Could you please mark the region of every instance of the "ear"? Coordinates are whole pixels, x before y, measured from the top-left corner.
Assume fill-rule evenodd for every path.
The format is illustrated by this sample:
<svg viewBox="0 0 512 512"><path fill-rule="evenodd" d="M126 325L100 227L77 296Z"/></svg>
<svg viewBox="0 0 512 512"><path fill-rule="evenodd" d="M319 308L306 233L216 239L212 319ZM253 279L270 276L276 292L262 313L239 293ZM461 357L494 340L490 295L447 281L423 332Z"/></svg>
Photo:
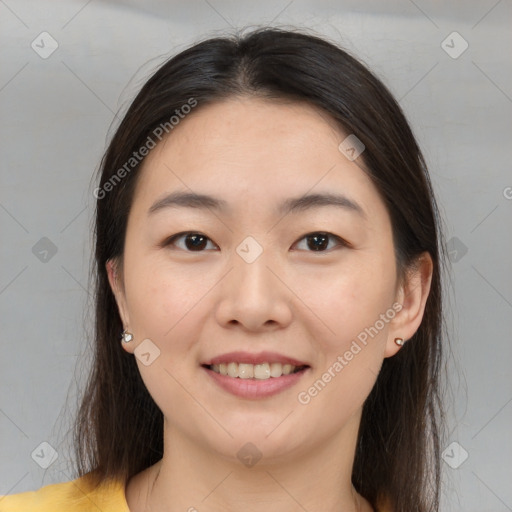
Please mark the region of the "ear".
<svg viewBox="0 0 512 512"><path fill-rule="evenodd" d="M129 327L130 323L124 290L124 286L121 274L117 260L109 259L106 264L106 268L111 289L115 297L120 317L125 328Z"/></svg>
<svg viewBox="0 0 512 512"><path fill-rule="evenodd" d="M432 279L433 265L432 258L428 252L424 252L418 258L414 264L407 270L402 283L400 285L395 298L396 303L401 305L401 308L390 323L390 327L384 357L390 357L396 354L401 347L394 342L395 338L401 338L406 342L415 334L420 325L423 318L426 302L429 294Z"/></svg>

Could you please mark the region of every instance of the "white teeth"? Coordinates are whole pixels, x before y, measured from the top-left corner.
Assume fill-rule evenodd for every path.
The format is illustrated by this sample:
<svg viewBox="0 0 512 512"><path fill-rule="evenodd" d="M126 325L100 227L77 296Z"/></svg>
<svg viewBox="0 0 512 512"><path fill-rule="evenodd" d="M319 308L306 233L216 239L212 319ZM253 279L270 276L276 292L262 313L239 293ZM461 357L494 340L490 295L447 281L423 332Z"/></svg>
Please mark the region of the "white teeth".
<svg viewBox="0 0 512 512"><path fill-rule="evenodd" d="M269 363L261 363L263 364L254 365L254 378L262 380L268 379L271 376L270 367Z"/></svg>
<svg viewBox="0 0 512 512"><path fill-rule="evenodd" d="M289 374L292 372L295 367L290 364L284 364L283 367L282 371L284 375Z"/></svg>
<svg viewBox="0 0 512 512"><path fill-rule="evenodd" d="M284 366L280 363L271 363L270 366L270 376L273 377L280 377L282 374L282 366Z"/></svg>
<svg viewBox="0 0 512 512"><path fill-rule="evenodd" d="M234 362L227 364L227 371L229 376L232 377L237 377L239 376L238 371L238 364Z"/></svg>
<svg viewBox="0 0 512 512"><path fill-rule="evenodd" d="M246 379L253 378L254 376L254 365L250 364L239 364L238 367L238 374L239 378Z"/></svg>
<svg viewBox="0 0 512 512"><path fill-rule="evenodd" d="M293 373L296 368L294 365L277 363L263 363L254 365L252 364L231 362L227 364L224 363L211 365L210 368L217 373L234 378L265 380L271 378L275 378Z"/></svg>

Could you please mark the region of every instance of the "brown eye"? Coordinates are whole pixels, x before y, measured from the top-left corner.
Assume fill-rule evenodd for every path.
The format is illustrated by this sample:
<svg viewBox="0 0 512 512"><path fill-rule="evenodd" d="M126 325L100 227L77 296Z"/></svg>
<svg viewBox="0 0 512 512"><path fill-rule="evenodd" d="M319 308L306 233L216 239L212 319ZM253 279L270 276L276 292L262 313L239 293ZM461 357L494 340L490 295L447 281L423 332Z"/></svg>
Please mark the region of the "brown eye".
<svg viewBox="0 0 512 512"><path fill-rule="evenodd" d="M338 242L336 246L346 246L347 244L343 239L338 236L331 233L323 232L313 232L315 233L310 233L305 236L299 241L306 240L306 247L309 252L328 252L326 249L328 248L330 240L334 240Z"/></svg>
<svg viewBox="0 0 512 512"><path fill-rule="evenodd" d="M206 235L196 232L182 232L172 236L165 241L161 246L175 246L187 252L202 252L206 249L209 242L216 247L217 247ZM310 252L329 252L333 247L329 242L336 241L335 247L350 245L340 237L331 233L323 232L314 232L303 236L299 241L306 240L306 247L301 249ZM182 241L181 247L176 241Z"/></svg>
<svg viewBox="0 0 512 512"><path fill-rule="evenodd" d="M184 240L184 244L180 248L188 252L202 252L207 245L208 241L212 242L208 237L200 233L194 232L185 232L174 235L168 239L164 244L166 246L172 245L176 245L175 241L182 239Z"/></svg>

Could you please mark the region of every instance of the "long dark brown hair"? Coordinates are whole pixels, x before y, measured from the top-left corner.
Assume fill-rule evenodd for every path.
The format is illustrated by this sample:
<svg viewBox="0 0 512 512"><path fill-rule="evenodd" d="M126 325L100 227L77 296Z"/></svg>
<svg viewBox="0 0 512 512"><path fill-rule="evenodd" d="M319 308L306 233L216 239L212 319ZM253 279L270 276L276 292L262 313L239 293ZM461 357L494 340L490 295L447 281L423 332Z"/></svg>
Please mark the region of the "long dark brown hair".
<svg viewBox="0 0 512 512"><path fill-rule="evenodd" d="M441 384L443 331L441 276L444 265L439 216L425 161L401 108L383 83L360 62L345 51L322 37L294 29L261 28L248 33L212 38L198 43L166 61L144 85L128 109L114 134L100 165L95 220L95 258L94 263L95 315L94 358L73 431L78 477L89 473L96 483L112 479L124 481L160 460L163 455L163 416L142 382L134 357L122 349L119 338L123 327L104 264L110 259L122 260L127 220L141 163L127 168L126 164L162 123L169 123L170 116L193 99L197 102L196 111L205 105L238 95L306 102L320 109L332 118L344 133L356 135L366 148L360 158L386 205L391 219L397 263L400 276L427 250L433 261L433 277L422 323L414 336L395 356L385 359L375 385L364 404L352 476L353 487L375 507L381 494L388 496L395 512L432 512L438 510L440 495L440 442L444 424Z"/></svg>

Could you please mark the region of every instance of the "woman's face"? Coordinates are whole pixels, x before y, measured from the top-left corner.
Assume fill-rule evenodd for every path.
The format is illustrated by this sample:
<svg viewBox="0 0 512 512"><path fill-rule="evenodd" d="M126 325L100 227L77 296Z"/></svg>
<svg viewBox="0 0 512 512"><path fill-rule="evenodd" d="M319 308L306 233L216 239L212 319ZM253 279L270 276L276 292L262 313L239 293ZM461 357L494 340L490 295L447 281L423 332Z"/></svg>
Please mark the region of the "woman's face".
<svg viewBox="0 0 512 512"><path fill-rule="evenodd" d="M253 450L269 458L303 454L323 446L357 423L361 408L377 378L383 359L397 353L394 337L410 338L419 324L423 305L398 284L390 218L376 188L359 166L362 158L351 161L337 148L349 134L343 134L319 112L307 105L238 97L197 109L179 124L145 159L129 216L119 288L109 263L109 276L124 324L135 337L124 349L135 354L142 379L166 419L166 431L233 460ZM185 200L172 203L169 196L178 193L211 196L217 203L196 200L187 206ZM307 367L298 373L280 376L290 362ZM318 199L322 195L338 196L335 202ZM230 366L206 367L224 360ZM226 371L235 376L238 369L244 378L220 374ZM414 304L419 314L410 314Z"/></svg>

